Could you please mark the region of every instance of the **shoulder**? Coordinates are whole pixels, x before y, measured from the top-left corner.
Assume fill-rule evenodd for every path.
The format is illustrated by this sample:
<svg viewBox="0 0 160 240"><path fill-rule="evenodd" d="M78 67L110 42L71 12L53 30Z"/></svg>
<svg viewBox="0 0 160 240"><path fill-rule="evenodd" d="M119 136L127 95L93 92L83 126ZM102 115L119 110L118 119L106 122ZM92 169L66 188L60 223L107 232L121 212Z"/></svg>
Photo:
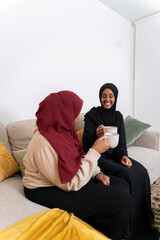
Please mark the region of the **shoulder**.
<svg viewBox="0 0 160 240"><path fill-rule="evenodd" d="M116 113L116 122L120 122L118 123L123 122L123 116L121 112L119 111L114 112Z"/></svg>
<svg viewBox="0 0 160 240"><path fill-rule="evenodd" d="M40 134L39 130L37 130L34 134L28 146L28 150L27 148L28 151L33 153L40 150L45 146L46 147L50 147L50 143L48 141L44 136Z"/></svg>
<svg viewBox="0 0 160 240"><path fill-rule="evenodd" d="M99 114L99 107L94 107L92 108L86 113L84 117L87 118L88 117L93 118L97 115Z"/></svg>
<svg viewBox="0 0 160 240"><path fill-rule="evenodd" d="M98 107L92 107L86 114L86 115L89 114L96 112Z"/></svg>
<svg viewBox="0 0 160 240"><path fill-rule="evenodd" d="M116 113L116 117L121 118L123 118L123 116L121 112L119 111L114 112Z"/></svg>

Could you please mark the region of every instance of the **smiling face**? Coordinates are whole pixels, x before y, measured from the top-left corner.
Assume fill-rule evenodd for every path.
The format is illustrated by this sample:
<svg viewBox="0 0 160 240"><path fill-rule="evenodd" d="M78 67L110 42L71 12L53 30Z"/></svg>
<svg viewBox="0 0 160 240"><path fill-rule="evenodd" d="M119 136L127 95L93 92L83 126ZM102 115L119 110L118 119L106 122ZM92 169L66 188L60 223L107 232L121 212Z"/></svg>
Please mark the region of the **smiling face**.
<svg viewBox="0 0 160 240"><path fill-rule="evenodd" d="M108 88L106 88L102 93L101 98L101 102L102 106L106 109L109 109L114 105L115 101L115 97L113 92Z"/></svg>

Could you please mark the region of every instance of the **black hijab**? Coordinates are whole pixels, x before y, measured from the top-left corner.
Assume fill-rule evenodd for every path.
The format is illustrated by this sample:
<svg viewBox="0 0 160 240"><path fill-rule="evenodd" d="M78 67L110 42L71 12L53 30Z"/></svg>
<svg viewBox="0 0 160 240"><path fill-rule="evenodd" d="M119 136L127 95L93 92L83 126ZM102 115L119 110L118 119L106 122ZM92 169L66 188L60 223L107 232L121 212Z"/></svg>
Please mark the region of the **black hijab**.
<svg viewBox="0 0 160 240"><path fill-rule="evenodd" d="M116 107L118 95L118 90L116 86L114 84L110 83L106 83L100 88L99 93L99 97L101 105L102 106L96 107L98 108L93 107L86 115L93 119L94 121L97 125L98 126L102 124L106 126L116 126ZM107 109L103 107L101 102L101 98L103 91L107 88L109 88L113 93L115 97L115 102L111 108L109 109Z"/></svg>
<svg viewBox="0 0 160 240"><path fill-rule="evenodd" d="M105 122L105 125L113 125L115 124L116 116L116 107L118 94L118 90L116 86L114 84L110 83L107 83L103 85L100 89L99 94L100 101L101 103L101 99L103 91L107 88L111 90L113 92L115 99L115 101L113 105L110 109L106 109L102 106L102 102L101 104L101 108L100 106L99 110L101 112L102 118Z"/></svg>

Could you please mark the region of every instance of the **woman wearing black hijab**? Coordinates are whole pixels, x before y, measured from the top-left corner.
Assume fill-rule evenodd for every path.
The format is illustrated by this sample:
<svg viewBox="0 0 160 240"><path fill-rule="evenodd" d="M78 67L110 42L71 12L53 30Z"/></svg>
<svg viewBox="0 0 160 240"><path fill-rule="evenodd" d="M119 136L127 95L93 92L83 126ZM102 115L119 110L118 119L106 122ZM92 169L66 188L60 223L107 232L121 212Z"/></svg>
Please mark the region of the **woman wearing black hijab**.
<svg viewBox="0 0 160 240"><path fill-rule="evenodd" d="M150 183L150 182L147 170L138 162L128 157L126 143L125 131L124 126L123 118L122 114L118 111L116 111L116 106L118 94L118 89L114 84L108 83L100 87L99 95L101 106L97 107L93 107L85 116L85 124L83 138L83 143L84 151L87 152L90 147L97 138L103 135L103 126L116 126L118 130L119 138L119 143L117 147L113 149L109 149L104 153L101 156L98 162L98 164L101 169L101 171L109 176L117 176L125 180L129 183L130 187L130 193L132 197L133 201L133 208L131 221L130 223L132 236L131 239L134 240L158 240L159 235L158 230L152 227L154 216L151 210Z"/></svg>

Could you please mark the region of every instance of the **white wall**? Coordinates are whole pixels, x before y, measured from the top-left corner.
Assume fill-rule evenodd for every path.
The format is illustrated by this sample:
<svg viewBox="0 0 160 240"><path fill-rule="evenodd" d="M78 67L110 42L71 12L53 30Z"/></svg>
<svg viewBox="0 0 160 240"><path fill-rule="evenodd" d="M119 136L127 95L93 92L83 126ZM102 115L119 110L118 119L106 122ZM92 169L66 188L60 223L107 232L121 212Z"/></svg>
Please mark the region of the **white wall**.
<svg viewBox="0 0 160 240"><path fill-rule="evenodd" d="M152 125L151 129L160 131L160 105L159 107L160 101L160 14L152 18L147 19L141 22L137 23L136 28L136 50L135 87L135 116L141 120L149 123Z"/></svg>
<svg viewBox="0 0 160 240"><path fill-rule="evenodd" d="M98 0L11 0L2 0L0 3L0 103L0 121L6 124L10 121L13 121L30 118L34 118L39 102L50 93L62 90L71 90L77 93L84 101L82 112L88 111L91 107L99 105L98 93L100 86L106 82L114 82L120 90L118 107L125 115L132 114L133 94L132 68L133 50L133 28L129 22L111 10Z"/></svg>

